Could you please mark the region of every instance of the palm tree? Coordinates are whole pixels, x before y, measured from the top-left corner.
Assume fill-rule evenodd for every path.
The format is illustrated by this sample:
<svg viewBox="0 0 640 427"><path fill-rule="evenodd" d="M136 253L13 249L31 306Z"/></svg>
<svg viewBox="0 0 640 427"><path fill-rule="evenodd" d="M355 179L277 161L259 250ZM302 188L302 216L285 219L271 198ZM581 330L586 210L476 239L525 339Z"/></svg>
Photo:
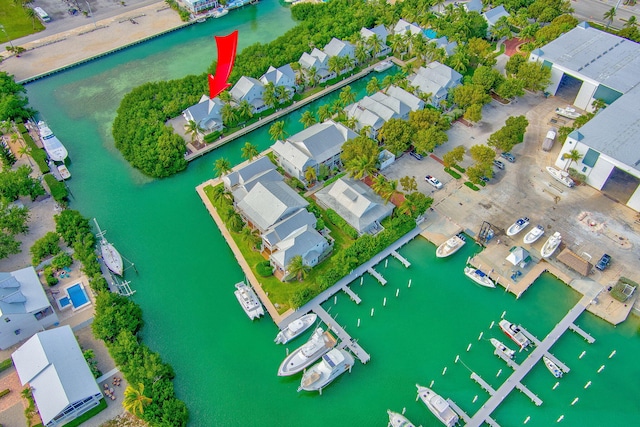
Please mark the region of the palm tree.
<svg viewBox="0 0 640 427"><path fill-rule="evenodd" d="M238 113L236 109L230 104L226 104L222 106L220 111L223 122L226 126L230 126L235 123L238 119Z"/></svg>
<svg viewBox="0 0 640 427"><path fill-rule="evenodd" d="M356 98L356 94L351 90L353 89L349 86L345 86L341 91L339 95L339 99L343 107L353 103Z"/></svg>
<svg viewBox="0 0 640 427"><path fill-rule="evenodd" d="M287 270L289 274L295 276L299 282L300 281L305 278L309 271L310 271L310 267L304 263L301 254L293 257L287 266Z"/></svg>
<svg viewBox="0 0 640 427"><path fill-rule="evenodd" d="M330 72L334 72L337 76L338 75L342 68L342 61L340 57L338 56L333 56L329 58L328 63L328 68Z"/></svg>
<svg viewBox="0 0 640 427"><path fill-rule="evenodd" d="M358 45L355 50L355 57L358 63L360 64L364 64L367 60L369 56L369 53L365 46L361 45Z"/></svg>
<svg viewBox="0 0 640 427"><path fill-rule="evenodd" d="M608 21L606 28L608 29L611 24L617 13L617 11L615 7L612 7L611 9L604 13L603 18Z"/></svg>
<svg viewBox="0 0 640 427"><path fill-rule="evenodd" d="M308 71L308 79L309 85L314 88L317 84L317 76L318 78L317 70L315 67L311 67Z"/></svg>
<svg viewBox="0 0 640 427"><path fill-rule="evenodd" d="M286 122L282 121L277 121L272 124L269 130L269 134L271 138L271 139L275 141L284 139L287 135L284 128Z"/></svg>
<svg viewBox="0 0 640 427"><path fill-rule="evenodd" d="M5 120L1 121L0 122L0 131L2 134L6 134L7 133L11 130L13 125L12 125L11 121Z"/></svg>
<svg viewBox="0 0 640 427"><path fill-rule="evenodd" d="M124 392L124 399L122 404L124 409L136 416L141 416L144 412L144 407L150 403L151 403L152 399L144 395L144 385L139 382L137 387L130 385L127 386Z"/></svg>
<svg viewBox="0 0 640 427"><path fill-rule="evenodd" d="M384 190L386 183L386 179L383 175L379 174L381 175L377 175L372 184L371 187L376 193L381 194Z"/></svg>
<svg viewBox="0 0 640 427"><path fill-rule="evenodd" d="M187 124L184 126L185 130L185 132L191 136L191 143L193 143L195 139L199 138L199 135L204 132L204 130L198 123L193 120L189 120Z"/></svg>
<svg viewBox="0 0 640 427"><path fill-rule="evenodd" d="M32 151L30 150L32 149L27 146L24 145L18 150L18 154L22 157L26 156L28 160L31 167L33 167L30 156Z"/></svg>
<svg viewBox="0 0 640 427"><path fill-rule="evenodd" d="M247 120L253 117L253 108L251 104L246 100L242 100L238 106L237 111L240 116L241 117L245 120Z"/></svg>
<svg viewBox="0 0 640 427"><path fill-rule="evenodd" d="M242 230L240 234L243 241L251 245L254 250L259 248L261 244L262 240L259 234L258 230L253 230L246 225Z"/></svg>
<svg viewBox="0 0 640 427"><path fill-rule="evenodd" d="M317 120L314 113L312 111L308 110L301 115L300 121L303 125L305 129L306 128L318 122L317 121Z"/></svg>
<svg viewBox="0 0 640 427"><path fill-rule="evenodd" d="M374 58L381 52L383 43L382 40L378 34L374 34L366 40L366 44L369 49L370 49L372 57L374 57Z"/></svg>
<svg viewBox="0 0 640 427"><path fill-rule="evenodd" d="M231 171L232 170L230 161L228 159L224 158L218 158L214 163L214 170L216 173L216 177L221 177L225 175Z"/></svg>
<svg viewBox="0 0 640 427"><path fill-rule="evenodd" d="M317 175L316 170L314 167L310 166L305 170L305 179L309 185L316 181Z"/></svg>
<svg viewBox="0 0 640 427"><path fill-rule="evenodd" d="M637 19L635 15L632 15L627 21L624 25L625 28L630 28L637 25Z"/></svg>
<svg viewBox="0 0 640 427"><path fill-rule="evenodd" d="M232 97L229 91L225 90L218 95L219 98L223 103L228 104L232 101Z"/></svg>
<svg viewBox="0 0 640 427"><path fill-rule="evenodd" d="M345 165L346 169L354 179L359 180L373 174L377 169L376 161L375 157L359 156L354 158Z"/></svg>
<svg viewBox="0 0 640 427"><path fill-rule="evenodd" d="M241 150L241 154L242 158L244 158L250 161L252 160L259 155L259 152L257 146L247 141L244 145Z"/></svg>
<svg viewBox="0 0 640 427"><path fill-rule="evenodd" d="M395 193L397 188L398 183L397 180L393 180L389 181L386 181L384 186L380 194L383 199L385 204L387 204L391 199Z"/></svg>
<svg viewBox="0 0 640 427"><path fill-rule="evenodd" d="M264 102L267 106L271 108L275 108L278 102L275 90L275 86L273 82L270 82L265 85L262 98Z"/></svg>
<svg viewBox="0 0 640 427"><path fill-rule="evenodd" d="M35 23L38 18L38 17L34 9L30 7L24 7L25 15L32 20L32 28L35 29Z"/></svg>
<svg viewBox="0 0 640 427"><path fill-rule="evenodd" d="M333 114L330 106L325 104L325 105L320 106L318 109L318 117L321 122L323 122L331 118Z"/></svg>
<svg viewBox="0 0 640 427"><path fill-rule="evenodd" d="M573 162L577 162L584 156L577 149L573 149L573 150L563 154L562 158L568 161L565 167L565 171L569 169Z"/></svg>
<svg viewBox="0 0 640 427"><path fill-rule="evenodd" d="M375 77L374 77L367 83L366 90L367 94L372 94L381 90L381 88L379 80Z"/></svg>
<svg viewBox="0 0 640 427"><path fill-rule="evenodd" d="M277 99L279 103L283 103L284 101L288 100L290 96L289 93L288 89L284 86L276 86L275 89L275 94Z"/></svg>

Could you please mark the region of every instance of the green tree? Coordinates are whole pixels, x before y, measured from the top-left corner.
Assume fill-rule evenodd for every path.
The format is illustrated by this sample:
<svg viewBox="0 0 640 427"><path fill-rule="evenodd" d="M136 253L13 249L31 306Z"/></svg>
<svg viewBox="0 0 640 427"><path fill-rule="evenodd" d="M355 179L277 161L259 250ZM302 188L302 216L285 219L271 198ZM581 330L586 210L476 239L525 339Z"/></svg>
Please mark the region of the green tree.
<svg viewBox="0 0 640 427"><path fill-rule="evenodd" d="M35 200L38 196L46 194L38 179L33 178L30 176L32 169L26 165L22 165L15 170L5 169L0 172L0 198L9 201L13 201L17 200L19 196L30 196L32 200Z"/></svg>
<svg viewBox="0 0 640 427"><path fill-rule="evenodd" d="M56 225L56 231L61 238L66 242L68 246L72 246L81 241L83 236L91 233L91 227L88 219L82 216L78 210L66 209L54 216L54 218Z"/></svg>
<svg viewBox="0 0 640 427"><path fill-rule="evenodd" d="M317 120L314 113L310 110L306 110L302 115L299 121L303 124L304 128L308 128L312 125L317 123Z"/></svg>
<svg viewBox="0 0 640 427"><path fill-rule="evenodd" d="M311 268L303 262L302 256L296 254L291 260L287 266L287 270L288 274L294 277L299 281L302 281L307 275Z"/></svg>
<svg viewBox="0 0 640 427"><path fill-rule="evenodd" d="M500 72L496 70L489 66L479 65L473 74L472 81L474 84L482 86L487 92L494 88L501 83L504 79Z"/></svg>
<svg viewBox="0 0 640 427"><path fill-rule="evenodd" d="M318 108L318 112L319 122L323 122L331 118L333 114L329 105L323 105Z"/></svg>
<svg viewBox="0 0 640 427"><path fill-rule="evenodd" d="M259 234L259 230L253 230L247 226L244 226L241 231L241 237L244 242L251 246L254 250L258 249L261 245L262 240Z"/></svg>
<svg viewBox="0 0 640 427"><path fill-rule="evenodd" d="M268 131L271 138L271 139L275 141L284 139L287 135L287 134L284 128L286 122L282 121L277 121L272 124Z"/></svg>
<svg viewBox="0 0 640 427"><path fill-rule="evenodd" d="M493 48L489 42L482 38L471 38L467 44L467 49L469 60L469 65L474 68L480 65L490 66L494 65L496 61L493 52Z"/></svg>
<svg viewBox="0 0 640 427"><path fill-rule="evenodd" d="M375 77L374 77L367 83L366 90L367 94L371 95L372 94L377 92L381 90L381 86L379 80Z"/></svg>
<svg viewBox="0 0 640 427"><path fill-rule="evenodd" d="M543 90L551 83L551 69L537 62L526 62L520 65L516 78L522 81L525 88L532 91Z"/></svg>
<svg viewBox="0 0 640 427"><path fill-rule="evenodd" d="M523 55L517 54L513 54L509 59L505 65L505 70L508 76L513 76L517 75L519 69L522 64L527 62L527 59Z"/></svg>
<svg viewBox="0 0 640 427"><path fill-rule="evenodd" d="M94 320L91 325L94 334L96 338L109 342L113 342L120 333L127 331L135 335L143 327L142 315L142 311L140 307L126 297L107 291L101 291L96 297L96 302Z"/></svg>
<svg viewBox="0 0 640 427"><path fill-rule="evenodd" d="M412 126L407 121L399 119L390 119L382 126L379 132L379 136L384 142L385 148L396 155L398 155L408 149L411 144L413 133Z"/></svg>
<svg viewBox="0 0 640 427"><path fill-rule="evenodd" d="M189 135L191 136L191 143L193 143L195 139L199 138L199 135L203 133L205 131L204 130L198 123L193 120L189 120L185 126L185 132Z"/></svg>
<svg viewBox="0 0 640 427"><path fill-rule="evenodd" d="M634 15L633 15L629 17L629 18L625 23L623 26L624 28L628 28L637 26L637 17Z"/></svg>
<svg viewBox="0 0 640 427"><path fill-rule="evenodd" d="M315 87L317 84L317 80L318 76L316 67L311 67L307 72L307 80L310 86Z"/></svg>
<svg viewBox="0 0 640 427"><path fill-rule="evenodd" d="M365 136L358 136L358 137L348 140L343 145L340 157L343 164L347 164L354 159L363 157L371 160L374 162L378 160L379 148L375 141Z"/></svg>
<svg viewBox="0 0 640 427"><path fill-rule="evenodd" d="M144 395L144 383L139 383L135 386L129 384L124 391L124 397L122 405L125 410L138 417L142 416L144 412L144 408L151 403L152 399Z"/></svg>
<svg viewBox="0 0 640 427"><path fill-rule="evenodd" d="M354 93L352 89L350 86L346 86L340 91L339 98L342 107L344 107L355 102L356 96L355 91Z"/></svg>
<svg viewBox="0 0 640 427"><path fill-rule="evenodd" d="M603 17L607 22L606 29L608 29L611 24L617 13L617 11L615 7L613 7L604 13Z"/></svg>
<svg viewBox="0 0 640 427"><path fill-rule="evenodd" d="M579 160L583 158L583 154L580 153L577 149L573 149L568 152L563 154L562 158L568 161L566 165L565 166L564 170L568 170L574 162L578 162Z"/></svg>
<svg viewBox="0 0 640 427"><path fill-rule="evenodd" d="M309 166L305 171L304 175L306 180L309 184L310 185L316 181L317 175L315 167Z"/></svg>
<svg viewBox="0 0 640 427"><path fill-rule="evenodd" d="M25 233L29 230L27 224L29 217L29 210L25 207L20 207L10 204L6 201L0 199L0 259L5 258L12 254L20 253L20 243L15 238L15 234Z"/></svg>
<svg viewBox="0 0 640 427"><path fill-rule="evenodd" d="M270 108L275 108L278 103L278 101L275 90L275 86L273 82L268 82L265 86L263 92L263 100L266 105Z"/></svg>
<svg viewBox="0 0 640 427"><path fill-rule="evenodd" d="M32 151L30 147L25 145L22 145L18 151L18 155L19 153L21 158L26 156L28 160L30 167L33 167L33 163L31 161L31 155Z"/></svg>
<svg viewBox="0 0 640 427"><path fill-rule="evenodd" d="M221 108L220 112L223 122L227 127L231 127L237 123L239 116L238 110L230 104L224 104Z"/></svg>
<svg viewBox="0 0 640 427"><path fill-rule="evenodd" d="M483 165L491 165L495 157L495 151L486 145L473 145L469 150L470 155L478 164Z"/></svg>
<svg viewBox="0 0 640 427"><path fill-rule="evenodd" d="M454 148L448 152L443 155L443 162L446 168L450 168L458 164L463 160L466 151L465 146L461 145Z"/></svg>
<svg viewBox="0 0 640 427"><path fill-rule="evenodd" d="M524 83L520 80L513 78L506 78L496 87L495 91L497 95L505 99L512 99L516 97L524 95Z"/></svg>
<svg viewBox="0 0 640 427"><path fill-rule="evenodd" d="M503 17L499 18L495 25L491 27L490 32L492 40L498 40L502 38L510 38L512 34L510 25L507 17L503 16Z"/></svg>
<svg viewBox="0 0 640 427"><path fill-rule="evenodd" d="M480 104L473 104L466 109L463 116L468 121L477 123L478 122L482 119L482 105Z"/></svg>
<svg viewBox="0 0 640 427"><path fill-rule="evenodd" d="M492 174L491 166L484 164L474 164L466 169L466 173L470 181L476 184L480 183L482 181L482 177L486 176L490 178Z"/></svg>
<svg viewBox="0 0 640 427"><path fill-rule="evenodd" d="M373 174L377 169L377 160L374 158L362 155L356 157L352 159L346 163L345 168L350 174L353 178L358 180Z"/></svg>
<svg viewBox="0 0 640 427"><path fill-rule="evenodd" d="M452 94L454 103L458 105L460 108L465 109L474 104L483 105L490 102L491 98L485 91L483 87L475 84L464 84L453 89Z"/></svg>
<svg viewBox="0 0 640 427"><path fill-rule="evenodd" d="M342 68L341 58L338 56L330 56L327 63L329 71L336 74L336 75L340 74L340 72Z"/></svg>
<svg viewBox="0 0 640 427"><path fill-rule="evenodd" d="M228 159L224 158L218 158L214 163L214 170L216 173L216 177L221 177L227 174L232 170L230 161Z"/></svg>
<svg viewBox="0 0 640 427"><path fill-rule="evenodd" d="M249 120L252 116L253 118L253 108L251 104L246 100L243 100L238 104L237 111L239 115L244 121Z"/></svg>
<svg viewBox="0 0 640 427"><path fill-rule="evenodd" d="M400 179L400 185L402 186L403 190L405 193L409 193L417 191L418 189L417 183L415 177L412 177L406 176Z"/></svg>
<svg viewBox="0 0 640 427"><path fill-rule="evenodd" d="M426 154L433 151L436 147L441 145L448 141L448 135L443 131L434 126L428 128L419 130L415 135L413 140L413 144L417 152L421 154Z"/></svg>
<svg viewBox="0 0 640 427"><path fill-rule="evenodd" d="M244 145L241 150L241 157L247 160L251 161L255 158L259 156L259 151L257 146L247 141Z"/></svg>
<svg viewBox="0 0 640 427"><path fill-rule="evenodd" d="M39 264L44 259L52 255L58 254L61 250L59 244L60 237L57 233L53 232L47 232L44 236L36 241L30 249L32 256L32 264L35 266Z"/></svg>

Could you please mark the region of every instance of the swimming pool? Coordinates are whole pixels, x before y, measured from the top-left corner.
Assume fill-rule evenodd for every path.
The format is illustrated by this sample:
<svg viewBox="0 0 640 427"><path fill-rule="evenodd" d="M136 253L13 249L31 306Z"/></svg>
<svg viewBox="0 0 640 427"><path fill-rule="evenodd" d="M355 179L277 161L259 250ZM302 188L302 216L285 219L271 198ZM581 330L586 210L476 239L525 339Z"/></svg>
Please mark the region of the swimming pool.
<svg viewBox="0 0 640 427"><path fill-rule="evenodd" d="M78 283L66 289L68 295L74 308L77 309L89 303L89 299L81 283Z"/></svg>
<svg viewBox="0 0 640 427"><path fill-rule="evenodd" d="M430 39L434 39L437 38L437 34L436 31L430 28L428 29L423 30L424 35Z"/></svg>
<svg viewBox="0 0 640 427"><path fill-rule="evenodd" d="M59 298L58 302L61 309L64 308L65 308L71 304L71 299L70 301L69 297L64 297L60 299Z"/></svg>

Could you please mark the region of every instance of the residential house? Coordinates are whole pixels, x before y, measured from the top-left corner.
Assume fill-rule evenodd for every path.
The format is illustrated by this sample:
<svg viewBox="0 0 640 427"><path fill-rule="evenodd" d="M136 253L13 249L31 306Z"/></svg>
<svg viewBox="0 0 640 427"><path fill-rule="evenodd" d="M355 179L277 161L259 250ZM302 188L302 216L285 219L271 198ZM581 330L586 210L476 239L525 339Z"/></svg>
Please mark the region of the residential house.
<svg viewBox="0 0 640 427"><path fill-rule="evenodd" d="M456 41L450 42L445 35L441 37L433 39L431 39L430 42L435 44L437 48L444 50L447 56L452 56L455 52L455 50L458 45Z"/></svg>
<svg viewBox="0 0 640 427"><path fill-rule="evenodd" d="M203 95L198 103L186 109L182 112L184 119L188 122L193 120L203 130L205 134L211 133L217 131L221 131L223 128L223 123L221 114L221 110L224 103L217 97L211 100L208 95Z"/></svg>
<svg viewBox="0 0 640 427"><path fill-rule="evenodd" d="M247 101L251 105L253 113L258 113L267 108L262 98L264 90L264 86L261 81L251 77L242 76L229 92L236 103L239 104L243 101Z"/></svg>
<svg viewBox="0 0 640 427"><path fill-rule="evenodd" d="M59 322L58 318L45 292L34 268L30 266L25 268L11 272L0 272L0 350L6 349Z"/></svg>
<svg viewBox="0 0 640 427"><path fill-rule="evenodd" d="M405 19L400 19L394 27L393 34L398 35L396 34L404 35L423 34L423 29L415 23L410 23L404 20Z"/></svg>
<svg viewBox="0 0 640 427"><path fill-rule="evenodd" d="M391 48L387 44L388 31L384 25L379 25L370 29L368 29L363 27L360 32L362 38L366 44L371 37L377 36L380 41L380 50L377 55L379 57L388 56L391 52Z"/></svg>
<svg viewBox="0 0 640 427"><path fill-rule="evenodd" d="M322 83L332 78L336 77L336 74L330 71L328 67L328 60L329 56L321 50L314 48L310 54L305 52L302 55L299 62L301 69L308 71L312 69L315 69L318 82Z"/></svg>
<svg viewBox="0 0 640 427"><path fill-rule="evenodd" d="M270 66L266 73L261 76L259 80L266 86L269 82L276 86L282 86L286 88L290 97L292 96L295 91L296 83L296 75L290 64L287 64L278 68Z"/></svg>
<svg viewBox="0 0 640 427"><path fill-rule="evenodd" d="M226 190L232 193L235 200L240 200L245 197L248 192L259 182L283 181L283 176L278 173L275 166L267 156L262 156L231 172L222 177L222 180Z"/></svg>
<svg viewBox="0 0 640 427"><path fill-rule="evenodd" d="M353 64L355 64L355 48L351 43L347 41L343 41L334 37L324 48L323 51L327 54L330 59L332 57L349 58L352 60L352 65L346 67L340 70L339 74L346 72L354 68Z"/></svg>
<svg viewBox="0 0 640 427"><path fill-rule="evenodd" d="M411 108L401 101L382 92L378 92L370 96L365 96L357 103L351 104L344 109L348 117L350 117L356 120L356 130L359 131L368 126L369 128L369 137L376 139L381 126L390 119L408 119Z"/></svg>
<svg viewBox="0 0 640 427"><path fill-rule="evenodd" d="M201 13L210 9L218 7L218 0L181 0L181 1L189 12L196 14Z"/></svg>
<svg viewBox="0 0 640 427"><path fill-rule="evenodd" d="M482 14L488 24L488 31L496 24L500 18L505 17L509 18L510 14L506 10L502 4L498 6L489 10Z"/></svg>
<svg viewBox="0 0 640 427"><path fill-rule="evenodd" d="M431 94L430 103L432 106L439 107L441 102L447 98L449 90L461 84L462 80L462 75L451 68L439 62L435 61L430 63L425 67L420 67L415 74L409 76L408 80L412 86L416 87L422 94Z"/></svg>
<svg viewBox="0 0 640 427"><path fill-rule="evenodd" d="M310 225L306 225L297 229L278 243L275 250L270 256L270 262L276 269L282 272L285 278L288 273L287 268L291 261L296 256L301 256L304 265L313 267L325 258L330 252L332 248L324 237Z"/></svg>
<svg viewBox="0 0 640 427"><path fill-rule="evenodd" d="M339 123L330 120L315 124L283 141L279 140L271 147L278 163L288 174L306 183L305 172L308 167L313 167L318 175L320 165L324 164L331 169L340 166L340 155L343 143L358 136L354 131Z"/></svg>
<svg viewBox="0 0 640 427"><path fill-rule="evenodd" d="M356 121L355 130L359 133L365 128L369 129L367 135L369 138L376 139L380 129L385 124L385 120L372 111L366 108L359 103L354 103L344 108L344 110L348 117L353 119Z"/></svg>
<svg viewBox="0 0 640 427"><path fill-rule="evenodd" d="M47 427L61 426L66 424L98 405L103 396L87 363L70 326L66 325L57 328L37 333L11 355L22 386L28 384L41 417L43 425Z"/></svg>
<svg viewBox="0 0 640 427"><path fill-rule="evenodd" d="M482 13L483 5L482 0L471 0L469 1L463 5L467 12L473 12Z"/></svg>
<svg viewBox="0 0 640 427"><path fill-rule="evenodd" d="M386 94L393 98L398 100L405 104L413 111L423 110L425 104L423 100L411 93L397 86L393 85L386 90Z"/></svg>
<svg viewBox="0 0 640 427"><path fill-rule="evenodd" d="M344 176L316 193L317 200L323 207L332 209L337 213L350 225L357 230L360 234L369 233L373 234L381 230L380 221L391 215L393 208L393 204L385 204L381 197L362 182Z"/></svg>
<svg viewBox="0 0 640 427"><path fill-rule="evenodd" d="M261 237L263 242L262 247L270 253L275 251L277 244L291 235L295 231L303 227L308 226L315 229L317 222L316 216L304 209L301 209L283 220L273 225L266 230Z"/></svg>

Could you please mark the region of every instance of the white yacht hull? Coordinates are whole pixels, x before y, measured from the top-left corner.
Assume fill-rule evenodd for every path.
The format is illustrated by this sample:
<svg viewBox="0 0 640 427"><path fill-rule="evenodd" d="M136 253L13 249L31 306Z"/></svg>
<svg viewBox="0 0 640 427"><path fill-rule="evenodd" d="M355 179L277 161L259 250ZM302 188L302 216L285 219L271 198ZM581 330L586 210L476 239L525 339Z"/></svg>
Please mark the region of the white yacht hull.
<svg viewBox="0 0 640 427"><path fill-rule="evenodd" d="M507 236L513 236L519 233L520 232L529 225L529 219L527 218L520 218L513 224L508 228L507 233L506 231Z"/></svg>
<svg viewBox="0 0 640 427"><path fill-rule="evenodd" d="M492 280L485 274L481 270L470 267L465 267L464 271L465 275L476 283L482 286L491 288L495 288L496 286L493 280Z"/></svg>
<svg viewBox="0 0 640 427"><path fill-rule="evenodd" d="M354 364L354 358L346 351L342 349L333 349L323 357L322 361L308 369L303 376L298 391L304 390L307 391L320 391L343 373L350 369ZM328 359L332 362L327 362Z"/></svg>
<svg viewBox="0 0 640 427"><path fill-rule="evenodd" d="M499 323L499 325L502 331L519 346L521 350L527 348L530 344L529 340L521 331L519 327L503 318Z"/></svg>
<svg viewBox="0 0 640 427"><path fill-rule="evenodd" d="M449 403L431 389L416 384L418 391L418 396L433 414L447 427L452 427L456 425L458 421L458 416L449 405Z"/></svg>
<svg viewBox="0 0 640 427"><path fill-rule="evenodd" d="M538 225L538 226L534 227L531 231L526 234L523 240L524 244L531 244L538 240L544 233L544 230L542 226Z"/></svg>
<svg viewBox="0 0 640 427"><path fill-rule="evenodd" d="M563 373L557 365L551 360L545 356L543 356L543 361L545 365L552 375L556 378L561 378L563 375Z"/></svg>
<svg viewBox="0 0 640 427"><path fill-rule="evenodd" d="M328 332L323 332L322 328L318 328L314 333L307 343L290 353L281 364L278 371L278 376L290 376L302 371L333 348L338 341Z"/></svg>
<svg viewBox="0 0 640 427"><path fill-rule="evenodd" d="M396 412L390 410L386 410L389 416L389 426L394 427L415 427L413 423L412 423L403 415Z"/></svg>
<svg viewBox="0 0 640 427"><path fill-rule="evenodd" d="M250 319L253 320L264 315L264 310L259 299L252 288L243 282L240 282L235 285L236 289L234 293L238 301L245 312Z"/></svg>
<svg viewBox="0 0 640 427"><path fill-rule="evenodd" d="M284 329L278 333L274 341L275 343L280 344L285 344L297 337L310 327L311 327L316 320L318 316L314 313L309 313L293 321Z"/></svg>
<svg viewBox="0 0 640 427"><path fill-rule="evenodd" d="M436 253L436 257L441 258L447 257L452 255L458 251L466 242L464 239L457 235L455 235L443 243L437 248Z"/></svg>
<svg viewBox="0 0 640 427"><path fill-rule="evenodd" d="M570 178L567 172L558 170L552 167L547 166L546 169L549 174L556 180L566 186L570 188L574 187L575 185L574 181Z"/></svg>
<svg viewBox="0 0 640 427"><path fill-rule="evenodd" d="M542 258L547 258L551 256L557 249L561 243L561 236L559 232L556 232L546 241L541 250L541 254Z"/></svg>
<svg viewBox="0 0 640 427"><path fill-rule="evenodd" d="M122 258L120 254L114 246L110 243L103 239L101 243L101 253L103 261L110 271L122 277L123 271L123 262Z"/></svg>
<svg viewBox="0 0 640 427"><path fill-rule="evenodd" d="M515 355L515 351L509 348L500 341L495 338L491 338L490 341L491 343L494 347L496 352L500 352L508 357L508 358L513 359L514 355Z"/></svg>
<svg viewBox="0 0 640 427"><path fill-rule="evenodd" d="M393 63L389 61L383 61L379 63L374 67L374 71L378 72L382 72L387 70L393 66Z"/></svg>
<svg viewBox="0 0 640 427"><path fill-rule="evenodd" d="M55 136L49 127L43 121L39 121L37 124L44 149L51 160L56 161L62 162L68 157L68 153L66 149L59 139Z"/></svg>

